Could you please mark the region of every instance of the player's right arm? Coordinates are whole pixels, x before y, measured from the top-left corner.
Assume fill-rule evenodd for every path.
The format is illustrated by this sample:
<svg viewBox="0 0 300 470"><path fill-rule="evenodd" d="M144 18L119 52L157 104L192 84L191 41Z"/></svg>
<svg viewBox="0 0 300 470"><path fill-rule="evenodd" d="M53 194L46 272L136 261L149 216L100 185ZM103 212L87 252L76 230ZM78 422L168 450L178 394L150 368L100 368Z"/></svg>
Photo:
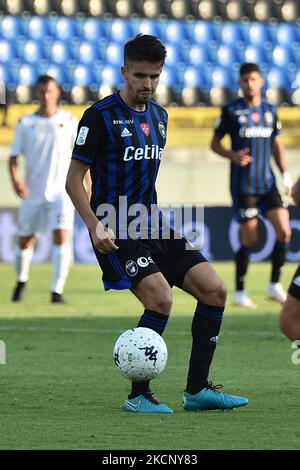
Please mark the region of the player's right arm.
<svg viewBox="0 0 300 470"><path fill-rule="evenodd" d="M75 207L79 213L87 227L91 235L94 245L101 253L106 254L109 252L114 251L118 249L114 242L115 236L112 230L107 228L99 221L90 207L89 198L83 183L86 174L89 169L89 166L77 160L72 160L68 172L66 182L66 190L70 197Z"/></svg>
<svg viewBox="0 0 300 470"><path fill-rule="evenodd" d="M236 151L226 148L221 142L225 135L230 132L230 122L227 109L226 107L222 108L222 113L221 118L217 120L215 127L215 131L214 136L211 142L210 148L219 155L228 159L233 163L240 166L246 166L251 162L252 158L249 152L250 148L243 148Z"/></svg>
<svg viewBox="0 0 300 470"><path fill-rule="evenodd" d="M28 191L25 183L21 177L19 173L17 159L19 154L22 153L22 139L24 127L20 119L16 127L14 139L11 151L11 155L8 163L11 180L15 191L18 196L24 199L28 198Z"/></svg>
<svg viewBox="0 0 300 470"><path fill-rule="evenodd" d="M89 231L94 245L102 254L106 254L119 248L114 244L115 236L112 230L104 226L98 219L90 207L88 188L86 189L84 185L89 168L93 163L98 151L99 143L99 120L97 115L94 110L89 109L85 113L79 124L77 137L73 151L72 159L69 168L66 181L66 190L70 197L75 207L81 216Z"/></svg>

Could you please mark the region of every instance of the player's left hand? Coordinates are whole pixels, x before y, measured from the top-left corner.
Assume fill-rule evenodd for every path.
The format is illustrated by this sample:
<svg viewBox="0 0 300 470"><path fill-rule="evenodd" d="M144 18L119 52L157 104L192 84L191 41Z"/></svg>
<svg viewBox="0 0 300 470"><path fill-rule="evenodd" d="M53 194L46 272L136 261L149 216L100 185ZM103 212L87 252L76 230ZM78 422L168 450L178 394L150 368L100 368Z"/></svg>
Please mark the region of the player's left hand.
<svg viewBox="0 0 300 470"><path fill-rule="evenodd" d="M290 174L288 171L284 171L282 175L282 183L285 190L285 194L289 195L289 196L291 195L292 185L293 187L293 182Z"/></svg>

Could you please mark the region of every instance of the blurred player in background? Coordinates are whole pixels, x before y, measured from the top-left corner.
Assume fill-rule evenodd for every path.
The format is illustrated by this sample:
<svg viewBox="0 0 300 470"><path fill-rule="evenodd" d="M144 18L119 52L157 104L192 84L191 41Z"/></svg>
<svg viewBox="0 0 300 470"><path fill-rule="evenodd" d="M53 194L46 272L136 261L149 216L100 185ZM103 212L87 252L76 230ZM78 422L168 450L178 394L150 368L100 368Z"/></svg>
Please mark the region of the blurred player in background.
<svg viewBox="0 0 300 470"><path fill-rule="evenodd" d="M275 178L270 165L271 154L273 153L276 163L282 175L282 181L286 194L290 195L292 182L287 166L284 150L280 137L281 124L277 116L276 109L263 98L261 92L264 82L258 66L252 63L246 63L240 67L240 86L244 96L233 101L223 108L221 117L216 125L215 132L211 145L212 150L223 157L228 158L231 163L231 181L230 186L235 218L240 224L240 235L241 247L235 255L236 271L236 289L233 295L234 303L244 307L257 308L244 289L244 281L248 266L250 255L257 241L258 214L265 215L273 226L276 234L276 240L271 258L272 262L272 269L270 283L267 289L267 296L283 305L286 299L286 293L279 281L282 267L285 261L287 249L291 234L288 212L276 186ZM221 142L225 134L229 134L231 139L231 150L227 149Z"/></svg>
<svg viewBox="0 0 300 470"><path fill-rule="evenodd" d="M187 241L173 232L167 237L159 236L152 238L151 210L157 203L155 184L166 139L168 117L166 111L151 99L156 89L165 59L166 49L156 37L149 35L139 35L125 44L123 64L121 71L125 84L121 91L108 96L87 109L81 120L67 179L67 191L89 230L95 253L103 273L104 289L129 289L143 303L144 311L137 326L150 328L162 335L167 324L172 306L172 293L171 288L175 285L193 296L197 303L192 325L192 348L186 389L183 397L185 410L229 409L246 405L249 400L220 392L208 380L209 367L212 361L222 321L226 295L226 288L213 269L198 250L187 249ZM132 383L132 389L123 406L127 412L156 413L173 413L170 408L154 399L149 387L149 381ZM128 228L131 219L127 216L129 211L136 210L142 206L145 211L141 229L147 236L131 237ZM124 214L122 204L124 197L127 202L125 221L112 230L111 225L101 223L101 206L105 205L105 210ZM83 177L90 167L93 184L91 207L83 185ZM125 224L126 236L119 234Z"/></svg>
<svg viewBox="0 0 300 470"><path fill-rule="evenodd" d="M296 271L291 283L289 287L287 299L281 311L279 322L280 328L283 334L287 336L291 341L300 340L300 264ZM300 208L300 176L292 189L292 196L297 207Z"/></svg>
<svg viewBox="0 0 300 470"><path fill-rule="evenodd" d="M47 75L43 75L38 78L36 85L36 97L40 103L37 111L22 118L17 125L9 162L9 169L13 186L16 193L21 199L18 224L18 240L16 248L16 269L17 283L12 296L12 301L19 302L23 299L24 292L29 273L37 233L44 229L47 221L53 237L53 247L52 258L53 268L51 292L51 302L56 303L64 303L63 291L71 260L70 235L73 226L74 208L65 190L65 182L74 142L76 137L78 121L69 113L58 108L58 101L60 94L59 86L53 78ZM19 175L17 159L20 154L26 158L26 171L25 182Z"/></svg>

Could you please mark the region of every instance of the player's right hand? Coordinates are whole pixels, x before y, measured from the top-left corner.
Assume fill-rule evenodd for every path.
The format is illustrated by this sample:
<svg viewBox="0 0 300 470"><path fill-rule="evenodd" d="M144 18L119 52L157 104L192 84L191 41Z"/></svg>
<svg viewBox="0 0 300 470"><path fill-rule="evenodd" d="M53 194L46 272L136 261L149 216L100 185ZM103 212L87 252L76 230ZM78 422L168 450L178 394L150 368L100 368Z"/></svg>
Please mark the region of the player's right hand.
<svg viewBox="0 0 300 470"><path fill-rule="evenodd" d="M237 151L233 151L231 155L231 161L235 164L243 167L248 165L252 160L252 158L250 154L249 153L250 149L248 148L242 148L244 149L240 149Z"/></svg>
<svg viewBox="0 0 300 470"><path fill-rule="evenodd" d="M19 197L23 198L21 199L26 199L28 196L28 191L26 186L24 182L20 180L16 180L15 182L14 180L14 187L15 191Z"/></svg>
<svg viewBox="0 0 300 470"><path fill-rule="evenodd" d="M297 182L296 182L292 188L292 190L291 194L296 206L300 208L300 177Z"/></svg>
<svg viewBox="0 0 300 470"><path fill-rule="evenodd" d="M91 233L92 240L94 245L99 252L103 254L106 254L110 252L118 250L118 246L114 244L116 238L114 233L111 229L106 227L99 221L96 227Z"/></svg>

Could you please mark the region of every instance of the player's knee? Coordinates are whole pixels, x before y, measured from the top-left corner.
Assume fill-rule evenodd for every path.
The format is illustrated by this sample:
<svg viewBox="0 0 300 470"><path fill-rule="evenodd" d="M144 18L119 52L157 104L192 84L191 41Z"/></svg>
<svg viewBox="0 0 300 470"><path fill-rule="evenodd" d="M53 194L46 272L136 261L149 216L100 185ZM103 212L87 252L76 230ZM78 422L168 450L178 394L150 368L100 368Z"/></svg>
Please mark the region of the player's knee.
<svg viewBox="0 0 300 470"><path fill-rule="evenodd" d="M171 289L163 289L154 296L156 297L152 300L153 304L152 310L162 314L166 314L169 315L171 311L172 305L172 293Z"/></svg>
<svg viewBox="0 0 300 470"><path fill-rule="evenodd" d="M278 231L277 236L278 241L282 243L287 243L290 241L291 235L291 229L288 227L284 228L283 228Z"/></svg>
<svg viewBox="0 0 300 470"><path fill-rule="evenodd" d="M284 306L279 317L279 326L280 330L285 336L291 340L292 338L292 327L288 314L287 310Z"/></svg>
<svg viewBox="0 0 300 470"><path fill-rule="evenodd" d="M223 306L224 306L226 302L227 292L227 288L223 281L220 281L216 293L218 301L218 305Z"/></svg>

